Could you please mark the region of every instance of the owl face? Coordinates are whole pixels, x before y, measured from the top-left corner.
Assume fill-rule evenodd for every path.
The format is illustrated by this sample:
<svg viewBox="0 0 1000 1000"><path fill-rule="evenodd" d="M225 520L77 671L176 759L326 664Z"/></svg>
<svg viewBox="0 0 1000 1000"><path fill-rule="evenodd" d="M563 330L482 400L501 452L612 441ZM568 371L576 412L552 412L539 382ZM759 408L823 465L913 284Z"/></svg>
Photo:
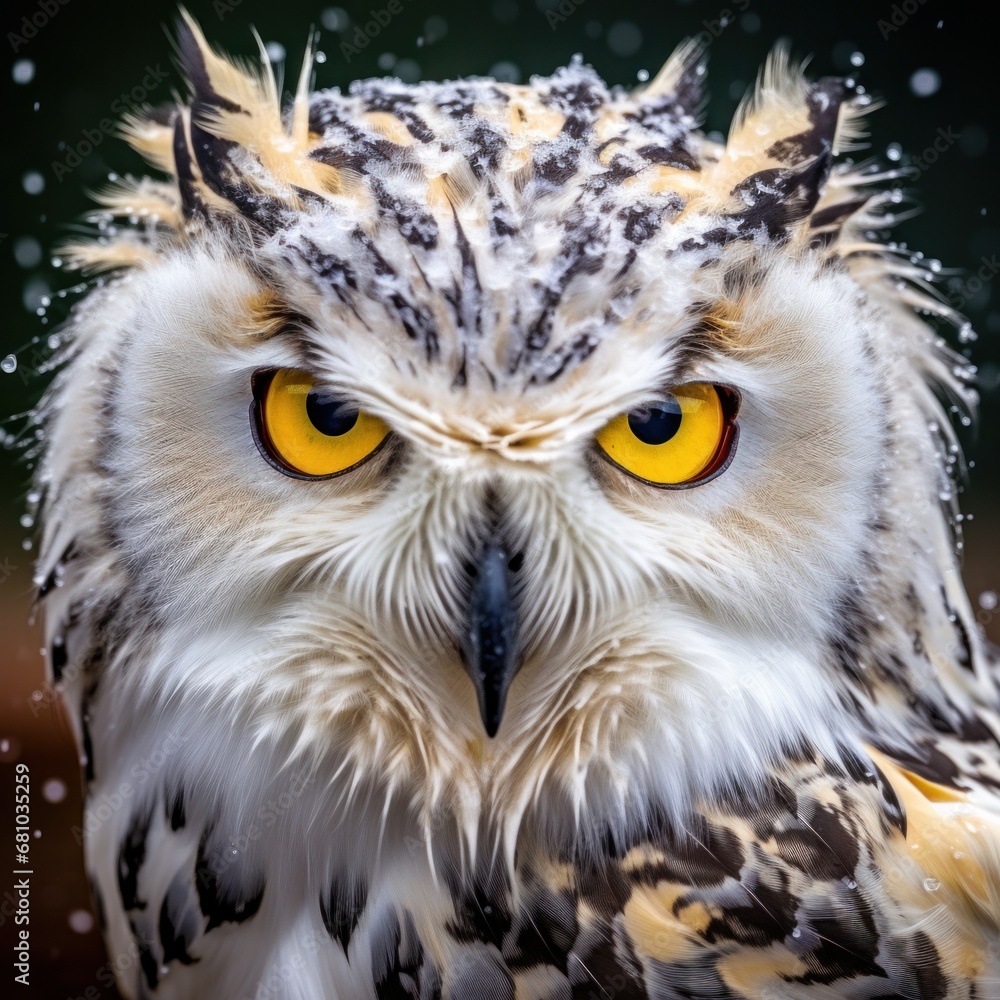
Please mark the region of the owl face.
<svg viewBox="0 0 1000 1000"><path fill-rule="evenodd" d="M491 767L505 768L519 754L581 755L644 745L651 725L684 735L674 750L682 759L735 723L815 726L815 701L828 697L829 682L802 650L819 649L833 627L839 593L864 551L877 501L886 417L880 416L879 373L865 355L874 328L851 305L854 293L846 276L766 251L710 258L659 251L627 305L589 277L567 288L567 306L556 310L548 356L566 356L587 335L593 348L560 373L516 356L524 341L517 318L532 314L530 247L519 268L501 268L484 252L480 332L448 319L452 307L441 290L426 287L421 305L441 318L433 357L404 330L398 313L362 291L355 306L341 300L305 260L296 271L287 245L264 249L254 261L263 278L219 253L186 252L116 291L131 346L117 368L110 482L131 484L106 498L116 543L164 624L184 621L183 641L226 624L281 654L254 655L211 683L233 686L269 712L280 705L325 740L343 739L345 723L360 748L395 747L417 774L425 753L440 755L440 767L469 769L468 745ZM705 416L690 408L667 441L645 444L638 416L689 406L693 387L703 387ZM660 451L686 434L711 475L657 455L644 467L627 445ZM340 234L334 216L317 222L309 245L334 245ZM172 672L156 681L187 690L209 679ZM349 436L363 420L361 450L337 430L337 409L346 410ZM791 683L804 687L793 708L777 693ZM497 582L488 583L489 558L500 561ZM476 653L476 640L509 647ZM691 480L668 489L651 478ZM733 270L743 278L726 291Z"/></svg>
<svg viewBox="0 0 1000 1000"><path fill-rule="evenodd" d="M880 201L857 195L864 181L829 164L862 107L830 81L809 86L777 60L723 149L693 130L700 53L684 48L643 93L610 92L580 65L530 85L364 83L348 94L301 95L287 123L278 118L264 83L239 75L190 31L183 45L195 99L171 120L134 126L134 143L175 172L170 188L141 183L111 206L160 218L117 248L140 264L104 291L102 316L80 344L107 381L94 450L100 522L130 583L120 596L125 616L144 623L123 641L145 660L133 690L157 703L190 700L235 713L249 738L337 762L337 773L399 789L473 828L484 811L524 819L536 807L567 828L658 808L681 813L692 796L737 787L775 756L805 742L835 759L850 709L849 682L836 670L847 611L897 585L891 576L858 590L871 567L913 540L885 530L887 506L915 525L938 486L892 468L925 469L935 446L925 422L937 410L900 328L902 308L880 286L886 266L849 260ZM96 413L92 389L68 390L62 412Z"/></svg>

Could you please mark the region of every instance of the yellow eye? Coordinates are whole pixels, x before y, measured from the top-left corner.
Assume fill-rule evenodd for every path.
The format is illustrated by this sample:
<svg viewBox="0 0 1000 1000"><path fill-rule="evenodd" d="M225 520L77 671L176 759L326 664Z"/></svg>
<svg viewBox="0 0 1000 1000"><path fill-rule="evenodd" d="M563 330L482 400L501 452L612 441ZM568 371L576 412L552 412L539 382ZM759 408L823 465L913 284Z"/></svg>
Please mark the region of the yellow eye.
<svg viewBox="0 0 1000 1000"><path fill-rule="evenodd" d="M678 487L704 482L725 468L732 454L736 439L735 415L736 395L730 390L707 383L693 383L677 387L660 399L616 417L597 434L597 443L611 461L636 478L657 486Z"/></svg>
<svg viewBox="0 0 1000 1000"><path fill-rule="evenodd" d="M329 477L351 469L374 453L387 437L389 428L382 420L359 411L356 405L335 392L319 387L308 373L292 369L282 369L272 373L255 376L252 421L256 441L264 457L286 474L308 478Z"/></svg>

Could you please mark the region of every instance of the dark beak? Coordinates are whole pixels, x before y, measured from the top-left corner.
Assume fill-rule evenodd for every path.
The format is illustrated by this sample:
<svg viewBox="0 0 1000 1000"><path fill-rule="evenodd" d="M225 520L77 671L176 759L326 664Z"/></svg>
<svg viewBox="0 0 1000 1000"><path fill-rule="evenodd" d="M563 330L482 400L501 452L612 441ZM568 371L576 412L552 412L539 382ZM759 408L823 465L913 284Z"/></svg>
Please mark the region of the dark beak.
<svg viewBox="0 0 1000 1000"><path fill-rule="evenodd" d="M475 687L482 721L487 735L492 738L499 729L510 684L519 666L516 631L516 616L512 600L507 552L499 543L491 542L484 547L470 571L473 575L467 629L463 637L462 650L465 667Z"/></svg>

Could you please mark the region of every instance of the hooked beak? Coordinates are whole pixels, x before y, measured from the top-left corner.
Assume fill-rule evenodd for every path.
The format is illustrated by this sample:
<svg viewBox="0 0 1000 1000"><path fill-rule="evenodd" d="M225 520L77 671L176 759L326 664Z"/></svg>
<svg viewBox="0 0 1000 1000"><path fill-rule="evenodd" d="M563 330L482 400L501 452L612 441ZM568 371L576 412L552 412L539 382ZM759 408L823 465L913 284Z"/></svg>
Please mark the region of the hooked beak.
<svg viewBox="0 0 1000 1000"><path fill-rule="evenodd" d="M487 735L492 738L497 733L502 719L509 686L520 665L517 646L516 616L511 593L509 558L503 546L494 541L485 546L471 569L473 576L467 625L462 642L462 653L466 670L476 690L481 717Z"/></svg>

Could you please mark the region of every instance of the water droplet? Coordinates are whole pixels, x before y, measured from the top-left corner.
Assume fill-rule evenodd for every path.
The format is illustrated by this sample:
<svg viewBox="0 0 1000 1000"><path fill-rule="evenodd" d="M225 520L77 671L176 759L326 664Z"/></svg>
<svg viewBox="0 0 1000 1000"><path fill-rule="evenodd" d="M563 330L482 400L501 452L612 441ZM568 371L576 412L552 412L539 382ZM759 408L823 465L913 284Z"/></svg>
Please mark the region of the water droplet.
<svg viewBox="0 0 1000 1000"><path fill-rule="evenodd" d="M323 64L327 61L327 57L326 53L320 50L316 50L314 57L316 64Z"/></svg>
<svg viewBox="0 0 1000 1000"><path fill-rule="evenodd" d="M620 57L625 57L633 55L638 51L642 44L642 33L638 26L630 21L621 20L612 24L607 33L607 44L613 54Z"/></svg>
<svg viewBox="0 0 1000 1000"><path fill-rule="evenodd" d="M941 883L937 878L928 877L923 880L923 887L929 892L937 891L941 887Z"/></svg>
<svg viewBox="0 0 1000 1000"><path fill-rule="evenodd" d="M22 540L21 546L24 551L30 551L32 547L32 540L27 538ZM40 692L39 695L40 698Z"/></svg>
<svg viewBox="0 0 1000 1000"><path fill-rule="evenodd" d="M645 82L649 80L650 75L648 69L639 69L636 75L638 80L641 82Z"/></svg>
<svg viewBox="0 0 1000 1000"><path fill-rule="evenodd" d="M22 288L22 301L25 309L32 313L40 306L42 297L47 295L51 295L51 289L47 281L41 277L34 277L26 281Z"/></svg>
<svg viewBox="0 0 1000 1000"><path fill-rule="evenodd" d="M20 516L20 523L22 527L27 528L32 527L34 523L34 519L32 515L28 513L26 513Z"/></svg>
<svg viewBox="0 0 1000 1000"><path fill-rule="evenodd" d="M520 68L517 64L507 60L502 60L492 65L486 74L500 82L511 83L517 84L521 78L521 72Z"/></svg>
<svg viewBox="0 0 1000 1000"><path fill-rule="evenodd" d="M863 65L865 61L865 57L863 53L859 51L854 51L850 57L850 62L852 66L859 67Z"/></svg>
<svg viewBox="0 0 1000 1000"><path fill-rule="evenodd" d="M12 69L12 78L16 84L27 85L34 79L35 73L35 65L33 61L29 59L23 58L14 62Z"/></svg>
<svg viewBox="0 0 1000 1000"><path fill-rule="evenodd" d="M94 925L94 921L92 916L87 910L74 910L68 916L68 924L73 931L80 934L85 934L91 931Z"/></svg>
<svg viewBox="0 0 1000 1000"><path fill-rule="evenodd" d="M274 41L268 41L265 46L265 50L268 60L272 63L282 62L286 56L286 51L284 47L281 43Z"/></svg>
<svg viewBox="0 0 1000 1000"><path fill-rule="evenodd" d="M45 800L51 803L57 803L63 801L67 794L67 787L65 783L59 779L52 778L45 782L42 789L42 793Z"/></svg>
<svg viewBox="0 0 1000 1000"><path fill-rule="evenodd" d="M911 91L918 97L930 97L940 89L941 83L940 74L932 68L925 67L917 70L910 77L909 83Z"/></svg>
<svg viewBox="0 0 1000 1000"><path fill-rule="evenodd" d="M447 35L448 29L448 25L446 19L438 15L435 15L428 18L424 25L424 35L427 44L432 44L442 39Z"/></svg>
<svg viewBox="0 0 1000 1000"><path fill-rule="evenodd" d="M13 247L14 256L18 265L26 269L36 267L42 260L42 248L38 240L31 236L23 236L15 240Z"/></svg>
<svg viewBox="0 0 1000 1000"><path fill-rule="evenodd" d="M997 608L1000 599L995 591L990 590L981 593L978 598L978 602L981 609L991 611Z"/></svg>
<svg viewBox="0 0 1000 1000"><path fill-rule="evenodd" d="M320 19L324 28L331 31L341 31L346 29L350 23L350 17L344 9L339 7L328 7L321 12Z"/></svg>
<svg viewBox="0 0 1000 1000"><path fill-rule="evenodd" d="M406 58L398 60L394 68L395 75L405 83L415 83L419 81L421 73L420 65L413 59Z"/></svg>
<svg viewBox="0 0 1000 1000"><path fill-rule="evenodd" d="M898 142L894 142L887 145L886 155L889 160L896 162L900 160L902 155L902 147Z"/></svg>
<svg viewBox="0 0 1000 1000"><path fill-rule="evenodd" d="M797 927L792 930L791 935L792 937L797 939L800 938L802 933L800 929Z"/></svg>
<svg viewBox="0 0 1000 1000"><path fill-rule="evenodd" d="M0 361L0 369L5 373L10 374L16 371L17 365L17 357L13 354L9 354Z"/></svg>
<svg viewBox="0 0 1000 1000"><path fill-rule="evenodd" d="M22 177L22 186L25 192L29 194L36 195L42 193L45 188L45 180L41 172L34 171L27 171Z"/></svg>

